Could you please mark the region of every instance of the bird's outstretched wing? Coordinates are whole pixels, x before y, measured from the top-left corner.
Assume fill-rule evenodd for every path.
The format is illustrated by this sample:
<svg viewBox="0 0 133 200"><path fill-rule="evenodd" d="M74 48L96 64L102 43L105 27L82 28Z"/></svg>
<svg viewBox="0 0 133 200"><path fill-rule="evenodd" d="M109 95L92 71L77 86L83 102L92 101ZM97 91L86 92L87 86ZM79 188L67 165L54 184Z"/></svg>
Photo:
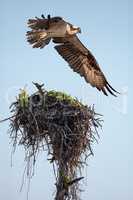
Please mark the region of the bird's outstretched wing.
<svg viewBox="0 0 133 200"><path fill-rule="evenodd" d="M42 18L39 18L37 17L33 19L29 19L27 23L29 28L31 28L31 30L26 33L27 40L33 47L34 48L42 48L47 45L48 45L52 37L60 36L64 37L66 32L67 24L62 18L57 16L58 17L53 17L51 18L49 14L47 19L42 14Z"/></svg>
<svg viewBox="0 0 133 200"><path fill-rule="evenodd" d="M77 72L82 76L85 78L86 82L90 83L93 87L95 87L100 91L101 91L107 96L108 96L108 92L115 96L117 95L114 93L118 93L108 82L105 76L101 70L95 58L92 54L80 41L77 37L75 34L75 36L65 39L66 40L62 42L62 38L60 41L58 37L58 39L52 40L56 43L61 43L63 44L58 45L54 47L60 55L68 62L73 71Z"/></svg>
<svg viewBox="0 0 133 200"><path fill-rule="evenodd" d="M31 31L27 31L26 35L27 39L28 42L33 45L33 48L42 48L48 44L49 44L50 40L50 38L47 38L43 36L45 32L49 27L49 20L51 19L47 18L49 19L45 18L42 14L42 18L34 17L36 18L30 19L29 19L27 23L28 27L32 29Z"/></svg>
<svg viewBox="0 0 133 200"><path fill-rule="evenodd" d="M47 29L48 23L48 19L42 18L35 17L37 18L33 19L29 19L27 23L28 27L34 30L43 29Z"/></svg>
<svg viewBox="0 0 133 200"><path fill-rule="evenodd" d="M57 22L62 20L62 18L57 16L58 17L53 17L51 18L49 14L48 17L49 18L45 18L42 14L42 18L35 17L34 19L29 19L27 23L28 27L32 29L32 30L47 29L48 29L50 25Z"/></svg>

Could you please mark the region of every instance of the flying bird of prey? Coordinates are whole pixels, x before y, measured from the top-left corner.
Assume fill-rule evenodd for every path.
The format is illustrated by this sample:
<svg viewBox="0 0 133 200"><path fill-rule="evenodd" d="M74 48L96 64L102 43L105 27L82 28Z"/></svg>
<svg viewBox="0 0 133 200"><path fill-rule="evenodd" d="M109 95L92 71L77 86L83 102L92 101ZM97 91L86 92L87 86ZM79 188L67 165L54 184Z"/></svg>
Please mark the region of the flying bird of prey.
<svg viewBox="0 0 133 200"><path fill-rule="evenodd" d="M27 40L33 47L34 48L42 48L49 44L51 40L55 43L58 44L54 47L58 53L67 61L69 65L73 70L73 71L78 73L85 78L86 82L91 84L91 86L95 87L100 91L101 91L107 96L108 96L108 92L115 96L116 96L117 91L109 84L105 76L101 70L99 65L95 58L89 50L83 45L79 39L78 40L77 33L81 33L81 29L67 22L61 17L51 17L49 14L47 18L45 18L43 14L41 18L29 19L27 24L30 29L31 27L31 30L27 32L26 37L27 35Z"/></svg>

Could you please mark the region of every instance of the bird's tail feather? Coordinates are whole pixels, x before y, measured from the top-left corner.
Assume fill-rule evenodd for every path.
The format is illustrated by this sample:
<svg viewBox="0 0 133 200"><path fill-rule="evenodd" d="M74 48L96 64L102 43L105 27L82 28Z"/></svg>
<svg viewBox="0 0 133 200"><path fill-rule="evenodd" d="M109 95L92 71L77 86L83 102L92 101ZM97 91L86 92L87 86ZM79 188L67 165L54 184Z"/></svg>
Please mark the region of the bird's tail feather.
<svg viewBox="0 0 133 200"><path fill-rule="evenodd" d="M51 39L52 38L49 38L47 33L45 31L39 30L31 30L33 31L28 31L26 34L27 40L32 46L33 44L33 48L42 48L47 45L48 45Z"/></svg>

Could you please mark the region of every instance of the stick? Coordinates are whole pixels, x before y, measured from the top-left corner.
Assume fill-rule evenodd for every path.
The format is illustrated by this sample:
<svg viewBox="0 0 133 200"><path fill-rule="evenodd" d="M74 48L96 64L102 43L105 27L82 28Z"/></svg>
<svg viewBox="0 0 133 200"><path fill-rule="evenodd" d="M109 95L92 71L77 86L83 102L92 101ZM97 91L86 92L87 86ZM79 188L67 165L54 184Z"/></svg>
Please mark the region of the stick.
<svg viewBox="0 0 133 200"><path fill-rule="evenodd" d="M11 119L17 115L13 115L13 116L6 118L2 120L0 120L0 123L4 122Z"/></svg>

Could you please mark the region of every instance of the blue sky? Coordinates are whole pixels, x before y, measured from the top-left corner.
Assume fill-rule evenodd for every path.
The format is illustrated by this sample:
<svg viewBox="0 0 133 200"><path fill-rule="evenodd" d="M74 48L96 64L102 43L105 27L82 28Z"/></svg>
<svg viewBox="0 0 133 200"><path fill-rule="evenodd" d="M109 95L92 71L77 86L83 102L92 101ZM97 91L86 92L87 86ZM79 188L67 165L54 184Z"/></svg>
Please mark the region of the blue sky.
<svg viewBox="0 0 133 200"><path fill-rule="evenodd" d="M0 51L1 57L0 62L1 70L0 86L1 84L0 101L0 119L10 115L9 108L10 103L14 100L19 91L19 89L27 85L27 90L31 92L34 91L32 81L44 82L47 89L54 89L67 92L67 93L77 97L85 103L89 105L95 104L96 111L104 115L103 131L100 132L101 137L98 145L94 144L94 149L95 157L88 159L88 166L85 171L87 176L82 187L86 190L82 195L82 199L101 200L107 199L110 200L129 200L133 199L133 192L132 188L133 172L132 174L133 161L131 155L133 153L131 129L129 122L132 116L129 110L129 84L132 85L132 80L129 80L129 66L131 63L130 45L132 41L131 35L132 29L130 24L132 16L131 11L132 2L127 1L113 0L89 1L91 0L77 1L62 1L42 0L34 1L30 0L16 1L0 0L0 17L1 27L0 36L1 40ZM52 44L41 50L37 49L33 49L26 43L25 34L27 30L26 21L30 18L43 14L45 15L50 14L54 16L62 16L67 20L73 24L81 27L82 31L79 37L84 44L93 52L110 83L118 90L123 93L117 98L104 96L95 89L86 84L83 78L72 71L64 60L58 56L54 49ZM24 166L24 155L23 148L19 147L13 159L13 167L11 168L10 164L11 144L7 132L9 123L7 122L0 125L0 150L1 154L0 159L0 199L9 200L26 200L26 186L20 194L18 191L21 183ZM47 158L46 154L41 154L38 160L35 177L32 180L30 189L29 200L44 199L49 200L53 199L52 195L54 191L54 179L51 165L47 163ZM131 75L133 71L131 68Z"/></svg>

